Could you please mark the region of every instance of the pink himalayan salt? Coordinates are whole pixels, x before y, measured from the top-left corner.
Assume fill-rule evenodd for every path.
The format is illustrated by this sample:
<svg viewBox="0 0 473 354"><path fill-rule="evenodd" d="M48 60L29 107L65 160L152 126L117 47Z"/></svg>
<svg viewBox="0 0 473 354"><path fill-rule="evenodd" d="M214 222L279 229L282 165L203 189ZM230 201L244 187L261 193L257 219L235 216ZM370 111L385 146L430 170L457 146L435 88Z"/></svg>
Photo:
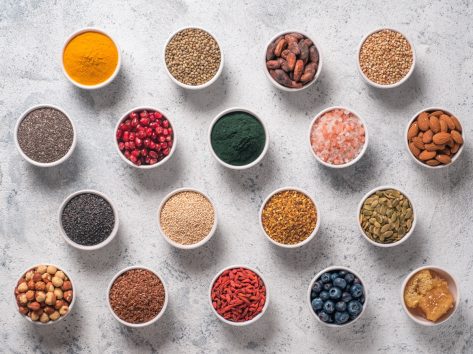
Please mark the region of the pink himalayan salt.
<svg viewBox="0 0 473 354"><path fill-rule="evenodd" d="M324 162L335 165L340 165L348 163L357 157L360 153L365 143L365 129L363 124L359 118L351 112L343 109L335 109L325 113L314 122L311 131L311 145L316 155Z"/></svg>

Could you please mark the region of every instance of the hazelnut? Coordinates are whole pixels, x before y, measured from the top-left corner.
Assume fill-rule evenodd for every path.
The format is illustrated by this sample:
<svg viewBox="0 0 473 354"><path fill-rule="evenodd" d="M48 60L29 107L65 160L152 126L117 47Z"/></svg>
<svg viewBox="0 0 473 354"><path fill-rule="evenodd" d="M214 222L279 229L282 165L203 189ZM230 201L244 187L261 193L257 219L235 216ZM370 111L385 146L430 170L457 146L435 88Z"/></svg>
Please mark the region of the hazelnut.
<svg viewBox="0 0 473 354"><path fill-rule="evenodd" d="M28 281L27 285L29 290L34 290L35 288L35 283L33 279L32 279Z"/></svg>
<svg viewBox="0 0 473 354"><path fill-rule="evenodd" d="M49 315L50 315L55 312L55 309L54 308L50 306L46 306L44 309L44 312Z"/></svg>
<svg viewBox="0 0 473 354"><path fill-rule="evenodd" d="M69 291L65 291L63 295L64 300L65 300L70 303L71 302L73 298L73 294L72 290L67 290Z"/></svg>
<svg viewBox="0 0 473 354"><path fill-rule="evenodd" d="M28 290L26 293L26 297L28 301L32 301L35 297L35 291L31 290Z"/></svg>
<svg viewBox="0 0 473 354"><path fill-rule="evenodd" d="M61 278L57 277L53 277L51 281L52 281L53 285L56 287L61 287L63 284L63 280Z"/></svg>
<svg viewBox="0 0 473 354"><path fill-rule="evenodd" d="M35 273L34 274L32 280L35 282L41 281L42 279L42 273L37 272Z"/></svg>
<svg viewBox="0 0 473 354"><path fill-rule="evenodd" d="M62 287L60 288L64 291L71 290L72 288L72 283L69 281L64 281Z"/></svg>
<svg viewBox="0 0 473 354"><path fill-rule="evenodd" d="M63 306L59 309L60 316L61 314L62 316L66 314L68 312L69 308L67 305L65 305Z"/></svg>
<svg viewBox="0 0 473 354"><path fill-rule="evenodd" d="M30 302L27 306L30 310L35 311L39 310L41 307L41 305L37 302Z"/></svg>
<svg viewBox="0 0 473 354"><path fill-rule="evenodd" d="M40 316L40 314L35 311L30 313L30 317L32 321L38 321Z"/></svg>
<svg viewBox="0 0 473 354"><path fill-rule="evenodd" d="M39 281L35 283L35 290L44 291L46 289L46 285L43 281Z"/></svg>
<svg viewBox="0 0 473 354"><path fill-rule="evenodd" d="M36 272L41 273L39 274L44 274L47 270L47 266L45 265L41 265L36 268Z"/></svg>
<svg viewBox="0 0 473 354"><path fill-rule="evenodd" d="M49 292L46 294L45 303L48 305L54 305L56 301L56 297L53 292Z"/></svg>
<svg viewBox="0 0 473 354"><path fill-rule="evenodd" d="M19 284L17 288L20 293L23 293L27 291L28 290L28 286L26 282L21 282L23 283Z"/></svg>
<svg viewBox="0 0 473 354"><path fill-rule="evenodd" d="M49 316L45 313L43 313L40 317L40 322L45 323L49 322Z"/></svg>
<svg viewBox="0 0 473 354"><path fill-rule="evenodd" d="M53 275L56 277L60 278L64 280L65 278L65 273L62 271L58 271Z"/></svg>
<svg viewBox="0 0 473 354"><path fill-rule="evenodd" d="M57 299L62 299L63 297L63 291L59 288L55 288L57 289L54 289L53 293L54 293Z"/></svg>
<svg viewBox="0 0 473 354"><path fill-rule="evenodd" d="M55 307L54 305L55 309L59 310L62 306L66 305L66 303L64 301L60 300L56 300Z"/></svg>
<svg viewBox="0 0 473 354"><path fill-rule="evenodd" d="M34 274L34 272L35 271L32 270L28 271L25 275L25 280L27 281L31 280Z"/></svg>
<svg viewBox="0 0 473 354"><path fill-rule="evenodd" d="M48 282L46 285L46 291L49 292L53 292L55 288L53 284L51 283L53 282Z"/></svg>
<svg viewBox="0 0 473 354"><path fill-rule="evenodd" d="M58 319L61 316L59 312L58 311L54 311L56 312L52 312L54 313L50 315L50 319L54 321Z"/></svg>
<svg viewBox="0 0 473 354"><path fill-rule="evenodd" d="M47 273L51 274L49 275L53 275L57 272L57 268L56 267L52 265L48 265L47 268Z"/></svg>
<svg viewBox="0 0 473 354"><path fill-rule="evenodd" d="M27 307L23 306L19 306L19 312L24 315L27 315L29 311L29 309Z"/></svg>
<svg viewBox="0 0 473 354"><path fill-rule="evenodd" d="M27 296L26 298L26 294L23 293L23 294L18 295L17 297L17 301L18 303L23 305L27 303L28 301Z"/></svg>
<svg viewBox="0 0 473 354"><path fill-rule="evenodd" d="M37 302L42 303L40 302L44 302L46 298L46 294L42 291L37 291L36 294L35 298Z"/></svg>
<svg viewBox="0 0 473 354"><path fill-rule="evenodd" d="M46 282L47 282L51 281L52 277L51 274L47 273L43 273L45 274L42 274L42 280Z"/></svg>

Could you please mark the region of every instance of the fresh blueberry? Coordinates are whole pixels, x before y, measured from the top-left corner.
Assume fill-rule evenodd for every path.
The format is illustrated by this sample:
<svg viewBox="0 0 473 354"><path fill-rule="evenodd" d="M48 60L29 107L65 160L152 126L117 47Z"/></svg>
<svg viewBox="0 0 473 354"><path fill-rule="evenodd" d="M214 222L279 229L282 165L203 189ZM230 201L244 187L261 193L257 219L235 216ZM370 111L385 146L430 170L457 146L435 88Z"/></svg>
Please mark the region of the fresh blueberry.
<svg viewBox="0 0 473 354"><path fill-rule="evenodd" d="M344 278L346 282L350 284L351 283L353 282L355 278L353 274L351 273L347 273Z"/></svg>
<svg viewBox="0 0 473 354"><path fill-rule="evenodd" d="M347 283L344 279L339 277L334 280L333 283L334 286L339 288L343 290L347 285Z"/></svg>
<svg viewBox="0 0 473 354"><path fill-rule="evenodd" d="M330 316L326 313L323 311L321 311L318 315L321 321L322 320L324 322L329 322Z"/></svg>
<svg viewBox="0 0 473 354"><path fill-rule="evenodd" d="M311 304L314 311L321 310L323 308L324 302L323 300L319 298L316 298L312 300Z"/></svg>
<svg viewBox="0 0 473 354"><path fill-rule="evenodd" d="M329 298L329 293L326 291L322 291L319 295L320 298L324 301L328 300Z"/></svg>
<svg viewBox="0 0 473 354"><path fill-rule="evenodd" d="M330 277L332 282L337 278L339 277L339 273L337 272L333 272L335 273L332 273Z"/></svg>
<svg viewBox="0 0 473 354"><path fill-rule="evenodd" d="M346 271L342 270L343 271L339 271L339 277L343 277L348 273Z"/></svg>
<svg viewBox="0 0 473 354"><path fill-rule="evenodd" d="M324 290L328 291L332 288L332 284L330 281L329 283L325 283L323 287Z"/></svg>
<svg viewBox="0 0 473 354"><path fill-rule="evenodd" d="M363 286L360 284L355 284L351 287L350 291L352 295L354 298L358 298L362 296L363 294Z"/></svg>
<svg viewBox="0 0 473 354"><path fill-rule="evenodd" d="M348 283L347 284L345 288L346 289L344 290L349 292L352 285Z"/></svg>
<svg viewBox="0 0 473 354"><path fill-rule="evenodd" d="M335 306L336 311L341 312L342 312L346 311L347 305L345 302L341 301L340 301L336 303ZM313 305L313 302L312 303Z"/></svg>
<svg viewBox="0 0 473 354"><path fill-rule="evenodd" d="M357 278L355 277L354 281L353 279L353 284L361 284L361 281Z"/></svg>
<svg viewBox="0 0 473 354"><path fill-rule="evenodd" d="M363 306L360 302L356 300L353 300L348 303L348 309L347 307L348 312L350 315L355 317L359 315L361 313ZM324 307L325 309L325 305L324 303Z"/></svg>
<svg viewBox="0 0 473 354"><path fill-rule="evenodd" d="M352 297L350 293L348 292L343 292L342 297L342 301L346 302L346 303L351 301L352 299Z"/></svg>
<svg viewBox="0 0 473 354"><path fill-rule="evenodd" d="M319 293L322 291L323 285L320 281L316 281L313 286L312 291L318 294Z"/></svg>
<svg viewBox="0 0 473 354"><path fill-rule="evenodd" d="M347 322L348 321L350 316L349 315L347 312L335 312L335 317L334 315L335 320L335 323L339 324L343 324Z"/></svg>
<svg viewBox="0 0 473 354"><path fill-rule="evenodd" d="M329 300L325 302L323 306L323 309L326 313L331 314L335 311L335 305L333 301Z"/></svg>
<svg viewBox="0 0 473 354"><path fill-rule="evenodd" d="M321 275L320 279L324 284L330 282L331 278L330 279L331 274L329 273L325 273Z"/></svg>
<svg viewBox="0 0 473 354"><path fill-rule="evenodd" d="M329 295L331 299L340 299L342 295L342 291L338 288L336 287L332 287L329 291Z"/></svg>
<svg viewBox="0 0 473 354"><path fill-rule="evenodd" d="M361 296L359 300L363 305L365 302L365 296Z"/></svg>

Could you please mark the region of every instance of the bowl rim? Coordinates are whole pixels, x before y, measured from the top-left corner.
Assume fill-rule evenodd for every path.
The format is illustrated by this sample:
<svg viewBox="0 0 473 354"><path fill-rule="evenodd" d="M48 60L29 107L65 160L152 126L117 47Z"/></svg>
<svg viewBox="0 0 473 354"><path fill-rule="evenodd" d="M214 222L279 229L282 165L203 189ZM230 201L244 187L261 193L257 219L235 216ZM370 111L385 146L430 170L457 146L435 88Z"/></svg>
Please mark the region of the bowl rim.
<svg viewBox="0 0 473 354"><path fill-rule="evenodd" d="M339 328L351 325L360 319L365 312L368 302L368 292L366 284L362 277L360 277L359 273L355 271L350 268L343 266L329 266L318 273L313 277L309 284L307 295L309 310L318 321L320 323L328 327L335 328ZM360 281L363 286L365 299L362 310L358 316L354 319L350 321L343 324L336 324L328 323L324 322L320 319L312 308L311 301L311 293L313 285L321 275L327 272L335 270L344 270L351 273L357 277Z"/></svg>
<svg viewBox="0 0 473 354"><path fill-rule="evenodd" d="M269 305L269 294L268 283L264 279L262 275L259 271L254 268L250 267L246 265L238 264L233 264L235 265L228 266L220 270L213 278L210 284L209 289L208 295L209 305L211 309L213 314L220 320L225 323L237 327L243 327L252 324L261 318L265 313ZM262 281L265 286L266 294L265 303L261 312L250 320L242 322L236 322L230 321L224 318L219 314L217 312L213 306L211 297L212 293L212 288L214 284L219 277L224 271L234 269L236 268L243 268L251 271L255 273Z"/></svg>
<svg viewBox="0 0 473 354"><path fill-rule="evenodd" d="M114 275L107 288L106 299L107 306L112 315L117 321L123 325L130 327L137 328L146 327L156 322L162 317L166 310L168 305L169 297L169 293L167 285L162 276L160 276L157 272L150 268L142 265L135 265L133 266L129 266L119 271ZM115 313L110 302L110 291L114 283L119 276L133 269L139 269L146 270L154 274L160 280L163 285L165 293L165 297L163 306L158 314L154 318L147 322L141 323L130 323L123 320Z"/></svg>
<svg viewBox="0 0 473 354"><path fill-rule="evenodd" d="M297 187L291 186L285 186L277 189L270 193L265 199L260 207L258 215L259 219L259 226L263 233L269 241L273 244L282 248L291 249L295 249L303 246L309 243L313 239L314 239L320 228L321 222L321 213L319 208L313 197L309 193L302 189ZM263 226L262 219L262 214L265 206L271 198L275 195L285 191L296 191L303 194L311 200L314 205L317 214L317 218L315 227L312 232L307 238L300 242L295 244L286 244L280 243L272 239L266 232Z"/></svg>
<svg viewBox="0 0 473 354"><path fill-rule="evenodd" d="M383 248L388 248L397 246L407 241L408 238L412 235L414 230L417 223L417 215L415 207L411 197L402 189L396 186L390 185L381 185L371 190L364 195L361 199L358 205L356 217L356 221L360 232L364 239L373 245ZM368 198L377 191L385 190L387 189L393 189L398 191L406 197L409 202L410 202L413 214L413 222L409 231L398 241L392 243L382 244L370 239L365 233L360 224L359 217L363 203Z"/></svg>
<svg viewBox="0 0 473 354"><path fill-rule="evenodd" d="M358 71L360 75L365 82L373 87L383 89L387 89L394 88L399 86L408 80L414 70L416 63L416 59L415 48L412 41L404 33L397 29L390 27L378 27L370 32L364 36L358 46L357 53L357 63ZM412 50L413 55L413 59L411 67L407 74L399 81L393 84L383 85L375 82L369 79L364 73L361 68L360 61L360 55L361 49L365 41L373 34L384 30L389 30L401 34L406 40L409 44Z"/></svg>
<svg viewBox="0 0 473 354"><path fill-rule="evenodd" d="M58 165L64 162L71 156L74 151L77 144L77 130L73 121L70 117L68 113L63 109L58 106L50 104L39 104L31 107L26 110L21 115L17 120L14 130L14 137L15 145L20 154L26 161L35 166L40 167L53 167ZM36 110L42 108L50 108L59 111L64 114L70 123L72 127L73 133L73 138L72 143L68 151L64 156L57 160L52 162L46 163L36 161L27 156L20 147L18 139L18 131L21 124L28 114Z"/></svg>
<svg viewBox="0 0 473 354"><path fill-rule="evenodd" d="M412 320L418 324L429 327L432 327L440 325L448 321L454 315L457 310L459 306L460 300L460 289L458 281L455 276L444 268L436 265L427 265L415 269L406 276L402 284L400 293L401 297L401 303L404 310L408 317ZM454 307L446 317L440 321L436 322L433 322L426 319L420 319L420 316L415 316L407 307L404 300L404 296L405 288L409 280L417 273L425 269L432 270L438 273L445 273L451 278L452 282L448 282L449 284L449 289L452 285L455 288L456 292L455 302Z"/></svg>
<svg viewBox="0 0 473 354"><path fill-rule="evenodd" d="M70 272L66 271L62 268L52 263L39 263L25 269L17 278L16 282L13 288L14 290L16 287L19 279L23 278L26 273L32 269L36 268L41 265L49 266L50 265L55 267L65 273L71 283L72 288L73 292L73 298L69 306L69 310L64 316L60 316L57 320L53 321L48 321L47 323L43 323L39 321L34 321L29 317L20 313L18 311L18 306L15 294L15 291L13 291L13 300L18 312L24 319L31 323L35 324L33 325L46 326L53 325L68 317L72 310L76 300L77 294L77 289L71 276L70 277Z"/></svg>
<svg viewBox="0 0 473 354"><path fill-rule="evenodd" d="M241 107L232 107L224 110L214 117L209 127L208 134L208 141L210 149L212 155L221 165L230 169L237 170L244 170L252 167L260 163L266 154L269 148L269 142L270 138L268 129L265 122L253 111L249 109ZM220 159L214 150L212 145L211 136L214 126L217 122L221 118L226 115L234 112L241 112L246 113L252 116L259 121L262 126L265 133L265 144L262 151L258 157L253 161L248 164L238 166L229 164Z"/></svg>
<svg viewBox="0 0 473 354"><path fill-rule="evenodd" d="M404 136L403 135L404 144L410 157L419 165L424 167L428 169L441 169L450 167L459 157L465 145L466 140L465 139L465 131L463 128L461 133L464 141L462 145L461 145L459 149L452 158L450 163L446 165L442 164L437 166L431 166L424 163L417 159L411 152L409 148L409 145L407 137L409 128L414 121L421 113L426 112L431 112L439 110L444 112L451 116L455 117L461 122L457 115L451 113L451 111L441 107L437 107L428 107L423 109L419 111L409 120L407 125L405 129Z"/></svg>
<svg viewBox="0 0 473 354"><path fill-rule="evenodd" d="M109 34L100 28L94 27L86 27L78 30L69 35L63 45L61 53L61 63L62 71L66 78L75 86L82 89L89 90L94 90L102 88L108 85L115 79L119 72L121 67L121 53L120 48L114 38ZM66 48L70 41L79 35L87 32L94 32L102 34L106 36L111 39L115 46L117 50L118 55L118 59L116 67L114 71L110 77L106 80L98 84L92 85L85 85L75 81L70 77L65 68L64 63L64 52Z"/></svg>
<svg viewBox="0 0 473 354"><path fill-rule="evenodd" d="M195 188L189 187L183 187L174 190L167 194L162 200L158 208L157 215L157 221L159 230L164 239L171 245L179 249L189 250L198 248L202 246L208 242L214 235L217 227L217 212L215 204L211 198L201 191ZM200 194L208 200L212 206L214 213L214 222L211 229L208 234L208 235L198 242L188 245L180 244L174 241L167 236L162 228L160 216L163 208L169 199L175 195L176 195L182 192L194 192Z"/></svg>
<svg viewBox="0 0 473 354"><path fill-rule="evenodd" d="M114 145L121 159L129 165L135 168L145 170L149 170L161 166L170 159L176 149L177 137L175 126L169 118L167 112L152 106L138 106L124 113L116 124L114 129L113 134ZM121 123L128 118L129 115L133 112L139 111L144 110L158 112L164 116L168 120L171 127L173 131L173 143L169 153L166 157L159 161L155 164L151 165L136 165L126 158L122 152L119 148L118 143L116 136L116 133Z"/></svg>
<svg viewBox="0 0 473 354"><path fill-rule="evenodd" d="M320 75L322 68L323 60L323 56L320 47L317 42L313 40L313 37L309 35L305 32L298 30L286 30L278 33L271 38L266 44L264 48L263 59L263 69L268 80L272 83L274 87L286 92L295 92L302 91L306 89L315 83L318 79ZM278 38L278 37L290 33L298 33L304 36L312 41L319 54L319 61L316 73L312 81L300 88L289 88L282 85L276 82L270 75L266 65L266 51L269 45Z"/></svg>
<svg viewBox="0 0 473 354"><path fill-rule="evenodd" d="M365 120L355 111L349 108L342 106L331 106L320 111L312 120L309 127L309 132L308 137L309 147L312 154L319 163L327 167L336 169L340 169L348 167L353 165L361 159L364 155L368 147L369 139L368 127ZM365 141L363 146L361 150L357 156L352 160L344 164L338 165L331 164L322 160L315 152L312 146L311 141L312 130L315 123L319 119L326 113L337 109L344 110L350 112L359 119L363 126L365 131Z"/></svg>
<svg viewBox="0 0 473 354"><path fill-rule="evenodd" d="M200 90L208 87L218 80L223 70L224 62L224 55L222 47L216 36L211 32L203 27L195 26L184 26L173 32L168 38L165 43L163 51L163 61L165 70L167 74L174 83L179 86L185 89L192 90ZM218 69L214 76L208 81L200 85L189 85L181 82L174 77L169 70L166 63L166 50L168 45L175 35L182 31L188 29L198 29L204 31L210 35L214 39L218 46L220 51L220 64Z"/></svg>
<svg viewBox="0 0 473 354"><path fill-rule="evenodd" d="M118 232L119 224L119 218L117 209L114 204L108 196L103 193L96 190L90 189L84 189L75 192L66 197L60 206L58 216L58 221L60 230L64 240L70 245L75 248L80 250L89 251L94 251L102 248L109 244L116 236ZM113 211L114 216L115 220L114 226L109 236L104 240L98 244L89 246L81 245L71 240L64 229L62 222L62 214L66 206L72 199L81 194L93 194L97 195L101 197L109 203Z"/></svg>

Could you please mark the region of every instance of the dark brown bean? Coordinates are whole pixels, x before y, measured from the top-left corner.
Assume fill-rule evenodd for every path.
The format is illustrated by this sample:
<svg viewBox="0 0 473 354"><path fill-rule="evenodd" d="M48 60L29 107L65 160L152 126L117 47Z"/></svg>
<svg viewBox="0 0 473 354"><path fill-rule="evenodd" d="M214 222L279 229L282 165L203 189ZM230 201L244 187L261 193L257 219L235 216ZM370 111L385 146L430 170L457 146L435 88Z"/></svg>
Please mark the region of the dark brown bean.
<svg viewBox="0 0 473 354"><path fill-rule="evenodd" d="M290 52L287 57L287 64L290 70L293 71L295 66L296 60L296 55L294 53Z"/></svg>
<svg viewBox="0 0 473 354"><path fill-rule="evenodd" d="M289 49L286 49L282 51L281 56L283 59L287 60L287 57L290 52Z"/></svg>
<svg viewBox="0 0 473 354"><path fill-rule="evenodd" d="M280 57L282 52L287 46L288 43L287 42L283 37L279 42L276 43L276 49L275 47L274 54L278 57Z"/></svg>
<svg viewBox="0 0 473 354"><path fill-rule="evenodd" d="M314 45L309 48L309 54L310 60L311 62L318 63L319 59L319 55L317 50Z"/></svg>
<svg viewBox="0 0 473 354"><path fill-rule="evenodd" d="M291 43L290 43L288 47L289 51L295 54L296 56L300 54L300 47L299 49L298 43L294 42L293 42Z"/></svg>
<svg viewBox="0 0 473 354"><path fill-rule="evenodd" d="M294 70L294 81L300 81L301 76L302 76L304 65L304 64L303 60L299 59L296 62Z"/></svg>
<svg viewBox="0 0 473 354"><path fill-rule="evenodd" d="M274 48L275 50L276 44L274 43L270 43L267 49L266 54L266 61L271 60L275 57L274 52Z"/></svg>
<svg viewBox="0 0 473 354"><path fill-rule="evenodd" d="M270 73L274 80L280 84L287 87L291 87L292 83L291 84L291 80L287 74L287 73L280 69L275 69L277 70L271 70Z"/></svg>
<svg viewBox="0 0 473 354"><path fill-rule="evenodd" d="M271 60L267 61L266 65L268 69L278 69L280 68L280 64L279 60Z"/></svg>
<svg viewBox="0 0 473 354"><path fill-rule="evenodd" d="M303 60L304 64L306 64L309 58L309 48L303 39L299 43L300 55L300 59Z"/></svg>

